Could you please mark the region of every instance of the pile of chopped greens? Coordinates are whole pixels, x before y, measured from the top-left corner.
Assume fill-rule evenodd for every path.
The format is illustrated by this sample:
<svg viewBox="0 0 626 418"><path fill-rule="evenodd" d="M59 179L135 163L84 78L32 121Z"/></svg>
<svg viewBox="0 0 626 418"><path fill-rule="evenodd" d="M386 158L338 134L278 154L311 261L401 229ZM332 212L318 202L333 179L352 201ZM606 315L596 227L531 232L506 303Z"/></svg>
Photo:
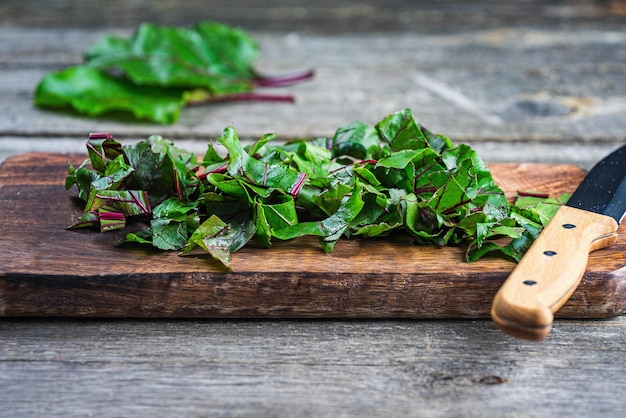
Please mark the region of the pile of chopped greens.
<svg viewBox="0 0 626 418"><path fill-rule="evenodd" d="M191 28L179 28L146 23L139 26L129 39L106 35L84 51L84 64L48 74L40 81L35 90L34 103L40 107L58 109L70 108L87 116L96 116L107 113L130 114L136 118L167 124L176 122L183 106L222 100L294 101L292 96L260 94L254 92L255 87L278 87L290 85L312 77L312 72L279 77L263 77L255 71L253 66L260 50L254 39L241 29L214 22L201 22Z"/></svg>
<svg viewBox="0 0 626 418"><path fill-rule="evenodd" d="M431 132L417 122L409 108L386 117L373 127L357 121L337 130L334 137L272 145L275 134L267 134L251 145L243 147L233 127L227 127L216 141L228 151L226 156L220 155L211 141L202 160L158 135L132 145L123 145L107 134L92 134L87 144L89 158L78 167L70 166L65 186L68 190L75 184L86 205L83 214L72 227L99 227L102 232L124 228L128 217L138 217L150 223L146 229L129 233L122 242L148 244L163 250L175 250L183 254L200 247L229 268L232 253L250 242L269 248L273 240L287 240L308 235L317 236L324 251L330 252L341 237L381 237L400 231L410 234L418 244L467 245L467 261L474 261L488 253L496 252L516 260L520 258L567 196L557 200L535 195L521 195L515 204L510 204L475 151L465 144L454 146L449 138Z"/></svg>

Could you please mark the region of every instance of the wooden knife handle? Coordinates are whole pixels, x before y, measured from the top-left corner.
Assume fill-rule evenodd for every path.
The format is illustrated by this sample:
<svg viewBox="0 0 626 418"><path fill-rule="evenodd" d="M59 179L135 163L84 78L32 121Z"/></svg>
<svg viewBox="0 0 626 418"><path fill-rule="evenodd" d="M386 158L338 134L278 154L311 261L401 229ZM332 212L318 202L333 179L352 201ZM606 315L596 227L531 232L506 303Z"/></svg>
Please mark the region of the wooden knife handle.
<svg viewBox="0 0 626 418"><path fill-rule="evenodd" d="M502 331L515 337L533 340L543 340L552 328L554 314L569 298L578 285L586 269L589 252L612 245L617 239L618 223L611 217L563 205L557 212L498 291L494 299L491 312L492 319Z"/></svg>

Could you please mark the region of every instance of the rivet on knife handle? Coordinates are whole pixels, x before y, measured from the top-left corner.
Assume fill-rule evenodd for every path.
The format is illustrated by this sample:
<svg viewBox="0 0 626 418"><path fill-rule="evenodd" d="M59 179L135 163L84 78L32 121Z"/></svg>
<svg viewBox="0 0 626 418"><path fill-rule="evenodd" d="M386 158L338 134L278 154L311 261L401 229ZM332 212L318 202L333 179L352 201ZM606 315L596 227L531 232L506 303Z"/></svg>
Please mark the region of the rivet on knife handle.
<svg viewBox="0 0 626 418"><path fill-rule="evenodd" d="M542 340L551 330L554 313L567 301L578 285L586 269L589 252L612 245L617 238L618 222L611 217L563 205L557 212L499 290L494 300L491 312L494 321L502 331L515 337L533 340Z"/></svg>

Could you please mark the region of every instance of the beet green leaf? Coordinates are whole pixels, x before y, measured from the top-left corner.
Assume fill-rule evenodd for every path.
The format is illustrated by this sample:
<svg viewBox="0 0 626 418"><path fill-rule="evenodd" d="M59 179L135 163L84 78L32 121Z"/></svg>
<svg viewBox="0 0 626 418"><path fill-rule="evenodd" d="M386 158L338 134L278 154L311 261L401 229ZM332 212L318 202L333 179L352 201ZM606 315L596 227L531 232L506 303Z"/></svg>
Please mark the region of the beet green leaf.
<svg viewBox="0 0 626 418"><path fill-rule="evenodd" d="M201 22L192 27L182 28L144 23L128 38L105 36L86 49L83 64L45 75L35 89L34 102L37 106L55 109L70 109L89 116L108 114L130 115L137 119L148 120L163 124L171 124L177 121L182 108L188 105L224 100L294 101L291 96L257 94L253 91L258 87L276 87L285 86L311 78L313 74L309 71L291 76L265 77L258 74L253 67L260 51L256 41L242 29L215 22Z"/></svg>
<svg viewBox="0 0 626 418"><path fill-rule="evenodd" d="M78 112L92 117L114 112L129 113L137 119L145 119L164 124L171 124L177 121L181 109L185 103L183 92L178 89L165 89L157 87L136 85L122 78L115 77L102 73L96 69L84 66L77 66L46 75L37 86L35 93L34 102L37 106L45 108L62 109L72 108Z"/></svg>
<svg viewBox="0 0 626 418"><path fill-rule="evenodd" d="M113 36L104 37L85 51L86 65L103 70L118 70L125 74L134 84L156 86L190 88L204 88L214 94L230 94L251 91L256 76L253 67L260 51L256 42L243 30L212 22L200 22L192 28L176 28L145 23L140 26L129 40Z"/></svg>

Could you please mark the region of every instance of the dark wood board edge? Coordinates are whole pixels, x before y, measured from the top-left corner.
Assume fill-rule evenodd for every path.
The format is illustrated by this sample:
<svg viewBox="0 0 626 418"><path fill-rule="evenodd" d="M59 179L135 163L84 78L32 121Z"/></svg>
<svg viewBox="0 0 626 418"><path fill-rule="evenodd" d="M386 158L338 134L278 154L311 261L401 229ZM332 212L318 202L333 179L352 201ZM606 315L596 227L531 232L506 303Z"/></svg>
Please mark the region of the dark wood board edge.
<svg viewBox="0 0 626 418"><path fill-rule="evenodd" d="M313 280L306 273L283 272L272 275L253 273L229 273L208 275L199 273L93 276L53 276L42 274L8 274L0 276L0 317L50 317L157 318L367 318L371 319L396 318L428 319L437 318L488 318L493 297L505 278L501 273L438 276L400 273L357 277L353 274L339 273ZM586 274L571 298L556 314L556 318L608 318L620 314L626 307L626 267L609 275Z"/></svg>

